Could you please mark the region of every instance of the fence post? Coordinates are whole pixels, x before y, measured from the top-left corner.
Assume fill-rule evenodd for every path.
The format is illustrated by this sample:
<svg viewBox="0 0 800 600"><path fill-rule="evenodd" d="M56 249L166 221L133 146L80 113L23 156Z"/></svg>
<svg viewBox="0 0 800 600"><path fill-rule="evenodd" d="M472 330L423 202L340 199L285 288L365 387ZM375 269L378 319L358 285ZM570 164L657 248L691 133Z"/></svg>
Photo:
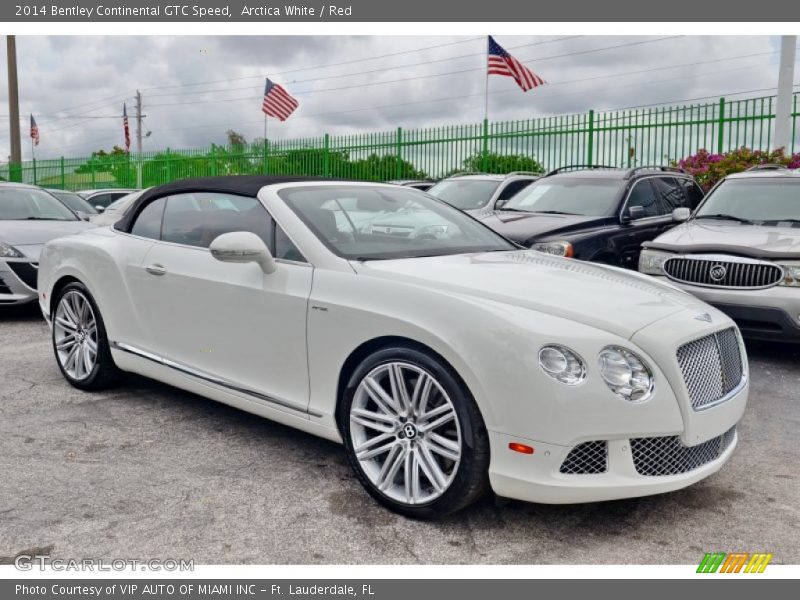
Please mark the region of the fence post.
<svg viewBox="0 0 800 600"><path fill-rule="evenodd" d="M401 179L404 175L402 171L402 128L398 126L396 133L396 162L395 179Z"/></svg>
<svg viewBox="0 0 800 600"><path fill-rule="evenodd" d="M32 159L33 167L33 184L37 186L37 176L36 159L34 158Z"/></svg>
<svg viewBox="0 0 800 600"><path fill-rule="evenodd" d="M489 141L489 121L487 117L483 121L482 149L481 164L481 172L488 172L488 163Z"/></svg>
<svg viewBox="0 0 800 600"><path fill-rule="evenodd" d="M590 109L588 113L588 123L587 142L586 165L593 165L594 135L594 110Z"/></svg>
<svg viewBox="0 0 800 600"><path fill-rule="evenodd" d="M61 185L61 189L66 189L65 174L65 160L63 156L61 156L60 159L60 167Z"/></svg>
<svg viewBox="0 0 800 600"><path fill-rule="evenodd" d="M725 98L721 96L719 104L718 126L718 130L717 153L719 154L723 153L724 141L725 105Z"/></svg>
<svg viewBox="0 0 800 600"><path fill-rule="evenodd" d="M166 181L167 183L172 181L171 156L169 147L165 150L166 158Z"/></svg>
<svg viewBox="0 0 800 600"><path fill-rule="evenodd" d="M96 185L95 164L95 160L93 155L90 159L91 181L91 185L92 189L95 189Z"/></svg>
<svg viewBox="0 0 800 600"><path fill-rule="evenodd" d="M262 149L263 163L262 170L264 174L268 174L268 141L266 137L263 138Z"/></svg>
<svg viewBox="0 0 800 600"><path fill-rule="evenodd" d="M331 176L330 169L330 137L328 133L324 133L324 138L323 165L323 174L326 178Z"/></svg>
<svg viewBox="0 0 800 600"><path fill-rule="evenodd" d="M211 149L211 174L212 176L217 174L216 157L216 145L212 142Z"/></svg>

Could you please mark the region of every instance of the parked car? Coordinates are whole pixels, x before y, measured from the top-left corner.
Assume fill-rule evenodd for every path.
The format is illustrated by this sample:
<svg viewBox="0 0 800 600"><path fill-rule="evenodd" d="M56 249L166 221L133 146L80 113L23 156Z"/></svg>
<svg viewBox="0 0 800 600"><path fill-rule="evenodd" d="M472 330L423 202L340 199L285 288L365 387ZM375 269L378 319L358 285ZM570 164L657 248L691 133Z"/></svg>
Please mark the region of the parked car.
<svg viewBox="0 0 800 600"><path fill-rule="evenodd" d="M101 213L91 217L90 220L93 224L99 227L112 225L123 216L126 211L143 192L140 190L128 194L114 201Z"/></svg>
<svg viewBox="0 0 800 600"><path fill-rule="evenodd" d="M93 215L97 215L98 211L81 196L75 192L66 190L52 189L46 189L47 192L54 196L79 216L83 220L88 220Z"/></svg>
<svg viewBox="0 0 800 600"><path fill-rule="evenodd" d="M540 175L536 173L522 172L513 172L506 175L471 173L459 174L443 179L428 189L428 193L467 213L475 215L500 208L512 197L538 179Z"/></svg>
<svg viewBox="0 0 800 600"><path fill-rule="evenodd" d="M689 221L644 245L639 264L640 271L660 278L664 277L726 313L736 321L746 336L762 339L800 342L800 173L780 167L766 166L726 177L711 191Z"/></svg>
<svg viewBox="0 0 800 600"><path fill-rule="evenodd" d="M37 279L39 254L44 243L54 238L79 232L93 226L81 220L75 213L46 191L38 187L19 183L0 183L0 305L23 304L37 299Z"/></svg>
<svg viewBox="0 0 800 600"><path fill-rule="evenodd" d="M426 191L432 187L436 182L428 180L391 180L386 182L389 183L409 187L422 191Z"/></svg>
<svg viewBox="0 0 800 600"><path fill-rule="evenodd" d="M393 185L302 178L246 177L190 179L147 190L112 228L93 230L46 244L40 263L40 305L51 327L56 361L67 382L86 391L113 384L120 370L142 374L343 444L356 476L374 498L389 508L413 517L434 517L467 506L490 487L501 496L546 503L588 502L660 493L685 487L717 471L732 455L748 392L746 356L735 325L727 316L690 295L640 274L522 250L464 213L421 192ZM357 232L342 198L363 210L388 213L413 204L447 223L447 235L436 239L390 238ZM699 394L696 381L726 381L714 398Z"/></svg>
<svg viewBox="0 0 800 600"><path fill-rule="evenodd" d="M703 196L702 190L692 177L678 170L665 167L643 167L624 169L573 166L554 170L515 196L500 209L480 217L485 224L510 239L526 247L556 255L636 269L641 244L654 238L687 218Z"/></svg>
<svg viewBox="0 0 800 600"><path fill-rule="evenodd" d="M100 214L112 203L122 197L138 190L132 189L124 189L113 188L109 189L99 189L83 190L77 193L86 199Z"/></svg>

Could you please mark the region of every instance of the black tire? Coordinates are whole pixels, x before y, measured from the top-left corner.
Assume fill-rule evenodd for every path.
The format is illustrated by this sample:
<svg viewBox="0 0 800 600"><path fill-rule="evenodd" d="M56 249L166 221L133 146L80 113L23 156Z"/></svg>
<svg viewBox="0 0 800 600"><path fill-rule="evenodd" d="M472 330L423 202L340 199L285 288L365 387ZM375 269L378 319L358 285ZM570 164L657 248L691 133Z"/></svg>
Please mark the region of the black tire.
<svg viewBox="0 0 800 600"><path fill-rule="evenodd" d="M379 350L365 358L349 378L339 405L338 418L349 462L359 480L370 495L387 508L402 515L417 519L429 519L438 518L459 510L478 500L489 488L488 472L490 457L489 439L482 416L470 392L450 366L440 358L411 347L397 346ZM381 365L399 361L418 367L434 377L447 394L454 408L461 434L461 458L448 488L438 498L423 504L410 504L399 502L383 493L370 481L356 455L351 435L350 411L359 385L365 376Z"/></svg>
<svg viewBox="0 0 800 600"><path fill-rule="evenodd" d="M51 338L56 361L63 376L72 386L82 390L90 391L108 388L118 382L122 373L115 364L112 357L103 319L94 299L86 287L81 282L74 282L67 285L60 290L54 302L51 317L53 324ZM94 366L87 377L76 378L71 376L63 366L56 347L56 328L55 319L58 308L64 297L71 292L76 292L86 299L91 307L96 324L96 331L97 353Z"/></svg>

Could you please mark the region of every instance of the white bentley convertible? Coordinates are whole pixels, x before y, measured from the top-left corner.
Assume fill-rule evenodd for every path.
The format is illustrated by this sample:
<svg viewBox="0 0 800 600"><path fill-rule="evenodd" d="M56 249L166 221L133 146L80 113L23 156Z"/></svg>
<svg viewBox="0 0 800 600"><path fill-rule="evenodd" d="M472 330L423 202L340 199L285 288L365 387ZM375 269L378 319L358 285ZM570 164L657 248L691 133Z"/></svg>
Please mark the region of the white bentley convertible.
<svg viewBox="0 0 800 600"><path fill-rule="evenodd" d="M182 181L147 190L112 228L100 228L47 243L39 263L39 301L51 327L56 359L65 378L77 388L92 390L114 383L120 370L138 373L344 444L355 472L370 494L393 510L415 517L432 517L465 507L490 487L501 496L548 503L587 502L653 494L682 488L715 473L732 454L748 393L747 362L738 330L727 316L679 290L632 272L521 250L465 214L416 190L389 185L295 178L231 177ZM364 228L380 214L397 214L408 227Z"/></svg>

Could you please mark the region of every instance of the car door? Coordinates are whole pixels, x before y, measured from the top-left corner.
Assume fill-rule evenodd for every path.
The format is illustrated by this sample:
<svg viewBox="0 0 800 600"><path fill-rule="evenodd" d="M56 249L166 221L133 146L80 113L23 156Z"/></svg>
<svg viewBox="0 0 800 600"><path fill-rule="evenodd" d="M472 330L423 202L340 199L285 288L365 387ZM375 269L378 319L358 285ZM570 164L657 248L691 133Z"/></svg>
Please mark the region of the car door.
<svg viewBox="0 0 800 600"><path fill-rule="evenodd" d="M306 345L306 320L313 270L256 198L210 193L173 195L167 198L162 220L160 240L153 244L141 266L148 279L137 296L153 333L153 345L148 350L165 358L181 370L190 369L200 377L280 409L305 411L309 399ZM250 231L260 236L279 261L276 271L266 276L256 263L237 264L220 262L213 258L208 247L217 236L234 231Z"/></svg>
<svg viewBox="0 0 800 600"><path fill-rule="evenodd" d="M640 179L634 182L629 190L620 215L622 226L620 233L619 255L621 259L621 265L630 268L636 268L642 243L654 239L672 222L671 214L667 214L665 206L651 181L655 178L649 177ZM642 211L637 215L632 217L631 207L640 207Z"/></svg>

